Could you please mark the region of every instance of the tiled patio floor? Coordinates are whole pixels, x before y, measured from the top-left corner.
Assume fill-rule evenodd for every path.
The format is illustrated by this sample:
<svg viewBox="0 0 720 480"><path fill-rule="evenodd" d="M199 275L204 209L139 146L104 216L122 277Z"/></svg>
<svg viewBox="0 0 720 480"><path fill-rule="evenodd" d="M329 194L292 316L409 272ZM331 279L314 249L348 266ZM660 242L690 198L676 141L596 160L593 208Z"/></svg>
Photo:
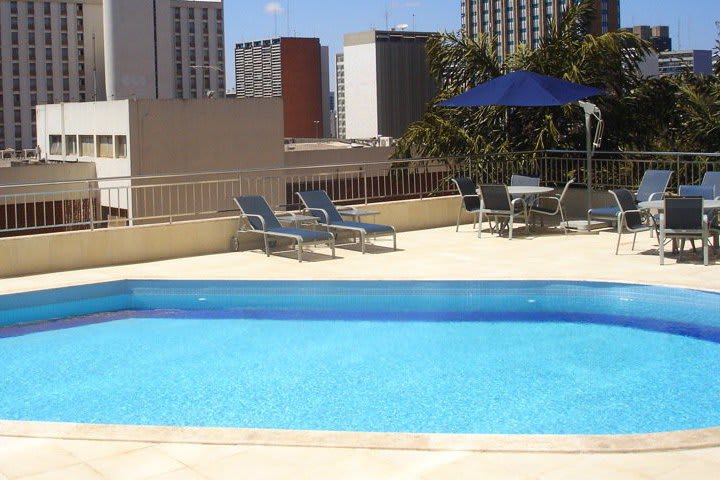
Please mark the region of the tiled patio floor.
<svg viewBox="0 0 720 480"><path fill-rule="evenodd" d="M0 478L47 479L115 478L120 479L353 478L431 479L440 478L557 479L716 479L720 474L720 442L707 448L685 450L677 449L638 453L542 453L463 451L435 451L382 449L301 447L258 445L101 440L26 437L13 429L12 437L0 427ZM457 234L453 227L399 234L397 253L388 249L389 239L380 239L364 257L355 249L338 248L338 259L331 260L320 247L302 263L293 260L293 254L268 258L258 251L234 253L0 280L0 293L6 293L126 278L256 279L563 279L637 282L720 290L720 262L712 255L710 267L704 267L696 256L689 252L678 263L672 258L663 267L658 264L656 241L641 233L635 252L630 250L631 236L626 236L619 256L614 256L615 233L563 235L547 233L508 239L485 236L479 240L467 225Z"/></svg>

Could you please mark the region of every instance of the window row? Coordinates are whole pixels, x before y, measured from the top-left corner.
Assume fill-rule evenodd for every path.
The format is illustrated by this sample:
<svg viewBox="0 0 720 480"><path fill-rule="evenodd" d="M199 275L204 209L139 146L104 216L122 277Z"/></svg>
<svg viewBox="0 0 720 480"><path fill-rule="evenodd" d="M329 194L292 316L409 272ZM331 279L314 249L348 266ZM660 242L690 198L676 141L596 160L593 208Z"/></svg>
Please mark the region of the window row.
<svg viewBox="0 0 720 480"><path fill-rule="evenodd" d="M16 15L18 14L18 2L14 0L10 2L10 8L11 14ZM43 2L43 12L46 16L51 14L51 2L47 2ZM35 14L35 1L31 1L27 3L27 14ZM68 4L65 2L60 2L60 15L67 15L68 9ZM81 16L83 13L83 4L77 3L75 6L76 15Z"/></svg>
<svg viewBox="0 0 720 480"><path fill-rule="evenodd" d="M127 140L125 135L65 135L65 141L63 146L63 135L49 135L49 153L52 155L63 155L63 148L64 146L64 155L71 156L113 158L127 158Z"/></svg>

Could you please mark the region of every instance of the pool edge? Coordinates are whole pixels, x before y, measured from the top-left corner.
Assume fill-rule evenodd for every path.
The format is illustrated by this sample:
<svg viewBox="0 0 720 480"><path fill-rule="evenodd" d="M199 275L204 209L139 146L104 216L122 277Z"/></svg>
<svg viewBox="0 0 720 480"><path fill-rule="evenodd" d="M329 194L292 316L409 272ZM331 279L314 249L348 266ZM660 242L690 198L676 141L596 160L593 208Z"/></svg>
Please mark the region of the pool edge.
<svg viewBox="0 0 720 480"><path fill-rule="evenodd" d="M698 449L720 447L720 427L659 433L616 435L552 435L434 434L350 432L291 430L143 426L86 424L53 422L14 421L0 420L0 437L20 437L49 439L160 443L187 443L191 444L345 448L437 451L500 452L531 453L632 453Z"/></svg>

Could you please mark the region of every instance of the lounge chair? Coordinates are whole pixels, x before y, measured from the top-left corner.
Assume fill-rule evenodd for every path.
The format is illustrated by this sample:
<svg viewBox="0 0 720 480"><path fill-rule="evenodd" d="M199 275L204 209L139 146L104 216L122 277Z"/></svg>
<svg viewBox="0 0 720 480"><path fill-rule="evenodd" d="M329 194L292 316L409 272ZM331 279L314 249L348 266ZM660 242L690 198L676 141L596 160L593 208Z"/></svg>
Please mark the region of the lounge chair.
<svg viewBox="0 0 720 480"><path fill-rule="evenodd" d="M504 219L498 222L498 233L500 234L506 224L508 228L508 236L511 241L512 237L514 220L519 216L525 220L527 233L529 233L528 213L525 201L521 198L511 199L506 185L481 185L479 188L483 203L480 213L478 238L481 238L483 216L486 215L491 219Z"/></svg>
<svg viewBox="0 0 720 480"><path fill-rule="evenodd" d="M633 199L636 204L642 202L662 199L668 186L671 177L673 172L669 170L646 170L644 174L637 192L633 195ZM621 210L616 206L609 206L590 209L588 212L588 221L592 218L615 221Z"/></svg>
<svg viewBox="0 0 720 480"><path fill-rule="evenodd" d="M617 230L618 236L615 255L618 255L621 236L624 233L634 233L633 239L632 248L634 250L637 233L645 231L652 231L654 228L654 218L637 209L633 194L629 190L623 189L609 190L609 192L615 200L617 205L618 213L615 220L617 223ZM646 220L649 218L651 223Z"/></svg>
<svg viewBox="0 0 720 480"><path fill-rule="evenodd" d="M671 239L675 241L679 239L701 239L703 247L703 259L704 265L708 266L708 255L709 231L707 219L703 211L703 198L696 197L688 198L665 198L663 212L660 216L659 241L659 249L660 265L664 264L664 247L666 239Z"/></svg>
<svg viewBox="0 0 720 480"><path fill-rule="evenodd" d="M473 215L473 228L474 230L476 218L479 220L479 216L481 205L480 197L477 193L477 188L475 182L469 177L452 178L452 182L457 186L458 190L462 197L457 219L456 232L459 231L460 220L463 210Z"/></svg>
<svg viewBox="0 0 720 480"><path fill-rule="evenodd" d="M714 185L708 184L704 184L708 174L706 173L702 185L679 185L678 192L680 197L689 198L701 198L705 200L712 200L716 198L716 190ZM708 228L714 239L715 243L715 248L718 248L718 236L720 233L720 226L718 223L718 214L717 210L705 210L708 221ZM685 239L681 241L680 251L684 248ZM690 239L694 251L695 245L694 239ZM718 173L716 172L707 172L709 173ZM720 181L720 175L717 180Z"/></svg>
<svg viewBox="0 0 720 480"><path fill-rule="evenodd" d="M325 191L318 190L314 191L297 192L297 195L310 213L317 218L319 223L332 230L339 231L344 231L359 235L362 253L366 253L365 242L365 238L369 236L374 237L386 235L393 235L393 249L396 250L396 233L394 227L387 225L350 221L344 220L330 198Z"/></svg>
<svg viewBox="0 0 720 480"><path fill-rule="evenodd" d="M529 208L529 215L534 224L534 215L541 215L541 227L543 223L543 216L555 216L560 215L561 225L566 235L567 233L567 227L565 223L565 218L562 203L570 187L575 181L575 179L571 179L564 187L561 194L552 197L546 196L542 196L538 197L537 203Z"/></svg>
<svg viewBox="0 0 720 480"><path fill-rule="evenodd" d="M263 235L266 255L270 257L269 237L278 237L292 240L296 243L297 249L298 261L302 263L303 248L304 244L327 244L332 250L332 257L335 258L335 245L334 236L328 231L283 227L263 197L259 196L237 196L234 200L241 212L238 233L254 233Z"/></svg>

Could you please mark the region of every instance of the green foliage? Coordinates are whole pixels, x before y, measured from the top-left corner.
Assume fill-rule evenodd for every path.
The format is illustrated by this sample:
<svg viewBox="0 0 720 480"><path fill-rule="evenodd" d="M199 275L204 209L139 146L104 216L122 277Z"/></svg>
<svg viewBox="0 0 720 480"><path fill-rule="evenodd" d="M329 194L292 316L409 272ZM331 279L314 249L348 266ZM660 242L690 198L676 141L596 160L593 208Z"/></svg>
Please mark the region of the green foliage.
<svg viewBox="0 0 720 480"><path fill-rule="evenodd" d="M592 98L602 111L606 122L606 137L602 149L613 150L719 151L720 91L717 77L697 77L690 75L649 79L641 79L638 64L652 49L651 45L630 32L612 32L597 36L586 34L586 28L595 14L591 0L571 4L559 23L552 23L539 47L532 50L523 45L501 65L495 46L497 39L483 34L476 40L452 33L439 34L428 41L428 60L430 71L439 88L439 93L422 120L411 125L398 143L396 157L458 157L542 149L585 149L584 117L577 106L538 108L483 107L471 108L440 108L436 104L509 71L528 70L603 89L608 94Z"/></svg>

